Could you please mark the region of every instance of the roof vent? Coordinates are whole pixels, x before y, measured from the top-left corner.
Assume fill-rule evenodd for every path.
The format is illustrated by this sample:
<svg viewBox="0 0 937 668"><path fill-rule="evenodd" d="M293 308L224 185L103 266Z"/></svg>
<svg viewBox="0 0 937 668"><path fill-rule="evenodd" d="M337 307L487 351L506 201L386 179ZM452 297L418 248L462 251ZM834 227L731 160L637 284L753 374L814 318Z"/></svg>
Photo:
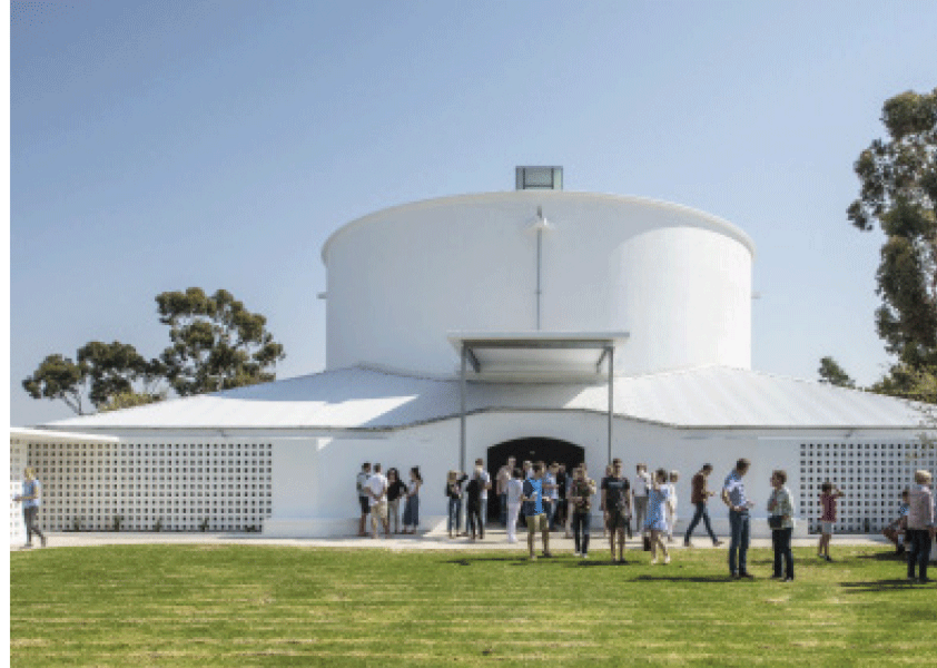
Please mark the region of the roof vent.
<svg viewBox="0 0 937 668"><path fill-rule="evenodd" d="M516 169L516 190L563 190L563 168L558 166L518 166Z"/></svg>

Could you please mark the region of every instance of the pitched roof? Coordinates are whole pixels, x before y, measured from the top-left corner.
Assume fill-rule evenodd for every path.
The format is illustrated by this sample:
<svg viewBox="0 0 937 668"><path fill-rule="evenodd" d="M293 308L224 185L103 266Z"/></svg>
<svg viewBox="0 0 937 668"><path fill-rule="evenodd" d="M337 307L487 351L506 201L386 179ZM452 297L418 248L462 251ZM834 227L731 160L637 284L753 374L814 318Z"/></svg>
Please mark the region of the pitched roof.
<svg viewBox="0 0 937 668"><path fill-rule="evenodd" d="M100 414L70 418L44 425L49 428L82 430L163 429L259 429L390 430L457 417L460 411L459 380L441 380L409 376L358 366ZM922 416L912 403L889 397L740 369L713 366L633 377L615 377L614 412L619 417L681 428L919 428ZM604 384L468 382L466 404L468 413L505 410L564 410L606 413L608 406L607 388Z"/></svg>

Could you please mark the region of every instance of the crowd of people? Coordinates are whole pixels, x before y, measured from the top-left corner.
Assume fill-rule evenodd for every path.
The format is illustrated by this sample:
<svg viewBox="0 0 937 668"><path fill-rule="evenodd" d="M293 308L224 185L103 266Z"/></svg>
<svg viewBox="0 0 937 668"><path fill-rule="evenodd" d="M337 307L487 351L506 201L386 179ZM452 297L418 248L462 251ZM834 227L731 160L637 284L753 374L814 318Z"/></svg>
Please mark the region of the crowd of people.
<svg viewBox="0 0 937 668"><path fill-rule="evenodd" d="M603 535L608 539L612 562L626 563L626 541L639 532L644 549L651 552L651 564L669 564L679 510L676 487L680 472L659 467L652 474L645 463L636 464L633 482L624 474L622 461L616 457L607 467L598 485L591 477L584 462L568 473L564 464L526 461L519 466L511 456L495 475L494 489L500 517L509 543L518 543L517 526L526 527L528 556L535 561L537 537L541 537L541 556L551 558L550 533L562 528L573 541L575 556L588 560L595 501L603 517ZM393 533L416 533L419 523L419 493L422 481L418 467L413 467L407 484L393 467L384 477L379 464L364 463L357 482L361 511L359 535L367 535L367 517L371 518L371 537L376 539L382 526L386 537ZM927 565L937 528L937 511L930 473L921 469L915 473L915 483L902 495L901 515L882 532L895 543L898 554L907 554L909 580L927 582ZM472 541L484 539L492 477L478 458L471 473L449 470L444 491L448 502L448 537L468 536ZM751 468L750 460L740 458L724 480L718 495L728 509L729 528L728 569L732 579L752 579L747 558L751 534L751 511L757 505L748 497L743 479ZM792 540L794 525L794 499L787 485L787 472L779 469L771 472L771 491L766 504L774 554L773 578L788 582L794 579ZM714 547L724 544L713 531L707 502L718 493L708 488L713 466L707 462L692 478L690 502L695 509L683 537L683 546L693 548L692 537L701 522ZM821 511L818 557L831 562L830 546L837 515L837 503L845 494L830 482L823 483L818 501Z"/></svg>

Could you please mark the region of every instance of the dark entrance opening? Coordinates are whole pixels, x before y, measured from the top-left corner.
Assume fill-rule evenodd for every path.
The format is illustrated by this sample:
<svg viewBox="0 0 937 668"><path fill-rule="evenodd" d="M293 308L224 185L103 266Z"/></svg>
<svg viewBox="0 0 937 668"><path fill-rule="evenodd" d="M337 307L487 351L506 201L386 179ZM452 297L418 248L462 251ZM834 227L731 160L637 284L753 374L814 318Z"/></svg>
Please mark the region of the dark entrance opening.
<svg viewBox="0 0 937 668"><path fill-rule="evenodd" d="M487 469L492 477L492 491L489 495L487 514L488 520L499 520L500 500L496 492L496 476L499 469L506 463L508 458L512 456L516 459L516 465L520 468L526 459L534 462L543 460L547 465L553 462L565 465L568 473L585 460L584 448L563 440L543 437L527 437L503 442L488 448L487 455Z"/></svg>

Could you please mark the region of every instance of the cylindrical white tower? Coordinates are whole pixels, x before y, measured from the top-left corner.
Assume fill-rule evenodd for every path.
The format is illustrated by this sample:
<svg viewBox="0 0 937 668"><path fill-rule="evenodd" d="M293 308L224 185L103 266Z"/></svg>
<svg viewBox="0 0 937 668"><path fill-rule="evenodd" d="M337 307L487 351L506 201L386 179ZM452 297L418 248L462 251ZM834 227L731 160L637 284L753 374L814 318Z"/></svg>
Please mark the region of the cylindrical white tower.
<svg viewBox="0 0 937 668"><path fill-rule="evenodd" d="M446 337L450 332L534 332L539 324L542 332L629 332L629 341L616 353L616 374L637 374L712 364L750 369L751 345L751 273L754 247L750 237L722 219L678 205L638 198L576 192L528 190L441 198L389 208L353 221L334 232L321 251L327 270L327 366L329 370L363 363L415 373L453 375L460 360ZM538 254L538 226L542 248Z"/></svg>

